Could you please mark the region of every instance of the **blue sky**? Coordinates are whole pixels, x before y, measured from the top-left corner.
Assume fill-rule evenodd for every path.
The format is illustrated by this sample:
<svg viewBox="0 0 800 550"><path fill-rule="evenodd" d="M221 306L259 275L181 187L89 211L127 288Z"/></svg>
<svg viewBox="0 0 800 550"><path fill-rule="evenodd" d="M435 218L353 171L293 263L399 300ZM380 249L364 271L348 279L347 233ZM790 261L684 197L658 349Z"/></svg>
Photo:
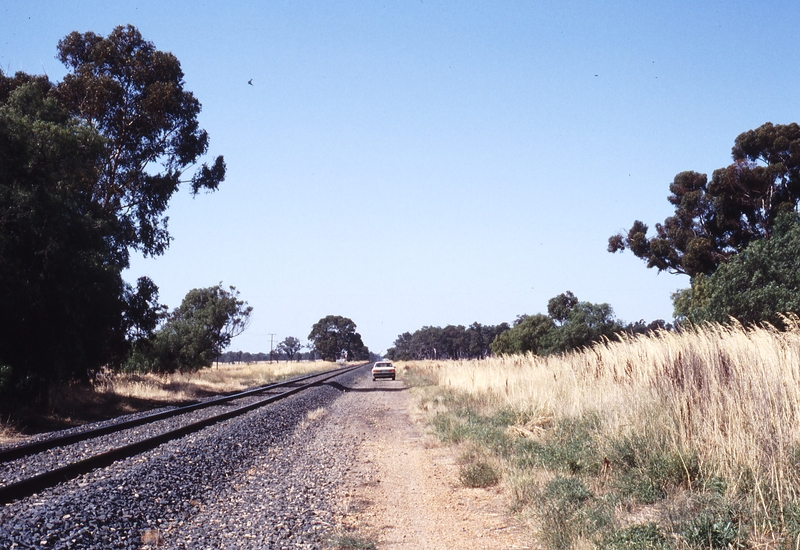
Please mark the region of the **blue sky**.
<svg viewBox="0 0 800 550"><path fill-rule="evenodd" d="M512 322L518 314L545 311L548 299L569 289L583 300L609 303L623 321L672 319L671 293L688 285L688 278L649 270L631 254L606 253L607 238L639 218L652 226L671 214L667 187L677 172L692 170L708 173L729 163L734 137L765 122L796 122L800 79L800 10L790 2L651 2L486 2L423 0L396 1L136 2L9 0L0 7L0 65L5 72L43 73L59 81L65 70L55 58L57 41L73 30L107 35L117 24L132 24L160 49L173 52L182 63L187 87L202 101L201 125L211 134L210 155L224 154L229 174L217 193L191 198L186 191L175 196L168 212L174 242L165 255L152 260L135 257L126 279L148 274L161 288L161 301L174 308L190 288L234 284L255 311L249 329L230 348L262 352L288 335L306 339L314 322L329 314L351 317L371 351L385 351L399 334L429 325Z"/></svg>

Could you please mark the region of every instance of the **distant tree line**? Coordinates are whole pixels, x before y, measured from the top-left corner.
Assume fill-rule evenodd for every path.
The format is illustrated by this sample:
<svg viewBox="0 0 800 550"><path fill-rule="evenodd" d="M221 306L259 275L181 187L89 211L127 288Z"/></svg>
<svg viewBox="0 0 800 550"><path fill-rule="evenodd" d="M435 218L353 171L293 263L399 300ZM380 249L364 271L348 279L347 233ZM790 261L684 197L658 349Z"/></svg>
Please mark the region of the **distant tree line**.
<svg viewBox="0 0 800 550"><path fill-rule="evenodd" d="M336 315L328 315L314 324L308 337L309 345L302 345L299 339L292 336L287 337L281 342L269 353L252 353L239 351L235 352L231 351L219 355L219 361L223 362L286 361L314 360L321 359L327 361L369 361L380 360L379 356L370 352L363 342L361 336L356 330L356 324L349 318ZM304 354L301 350L304 348L308 349Z"/></svg>
<svg viewBox="0 0 800 550"><path fill-rule="evenodd" d="M511 329L499 335L492 343L492 350L496 355L530 353L544 355L567 352L589 346L605 339L615 339L620 333L635 334L647 333L660 329L672 329L671 325L659 319L648 324L641 320L634 323L627 324L617 319L610 305L606 303L598 304L579 300L571 291L566 292L548 300L547 314L523 315L518 317Z"/></svg>
<svg viewBox="0 0 800 550"><path fill-rule="evenodd" d="M548 300L548 314L519 315L512 325L504 323L494 326L474 323L468 327L450 325L444 328L426 326L412 333L407 332L399 336L385 355L393 360L454 359L481 359L493 355L534 353L539 356L565 352L588 346L605 338L610 339L621 333L634 334L645 334L659 329L668 330L673 327L661 319L646 324L643 320L627 324L615 318L612 308L607 303L597 304L579 301L572 292L568 291Z"/></svg>
<svg viewBox="0 0 800 550"><path fill-rule="evenodd" d="M389 359L396 360L449 359L481 359L491 355L490 345L497 335L509 329L509 325L505 323L496 326L485 325L475 322L468 327L449 325L443 328L427 326L412 333L406 332L398 336L393 346L387 350L386 355Z"/></svg>
<svg viewBox="0 0 800 550"><path fill-rule="evenodd" d="M231 364L242 363L269 362L270 361L279 362L302 361L315 360L316 354L312 352L298 352L292 358L275 349L272 353L266 352L258 352L254 353L239 351L227 351L218 356L217 362L222 363L227 363Z"/></svg>

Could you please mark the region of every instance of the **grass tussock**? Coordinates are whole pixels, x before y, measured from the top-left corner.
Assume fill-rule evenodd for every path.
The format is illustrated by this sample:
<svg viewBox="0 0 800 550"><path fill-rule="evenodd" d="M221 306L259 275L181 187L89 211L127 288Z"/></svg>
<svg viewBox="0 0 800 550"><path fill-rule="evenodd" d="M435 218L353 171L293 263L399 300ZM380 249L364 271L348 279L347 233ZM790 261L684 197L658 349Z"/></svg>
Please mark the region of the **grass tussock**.
<svg viewBox="0 0 800 550"><path fill-rule="evenodd" d="M72 383L51 388L48 398L48 408L44 411L26 411L21 417L0 423L0 445L8 444L24 439L26 434L52 430L169 405L190 403L215 394L232 393L302 375L337 368L337 363L318 362L262 362L230 364L222 364L190 373L176 373L168 375L123 373L103 373L89 386Z"/></svg>
<svg viewBox="0 0 800 550"><path fill-rule="evenodd" d="M362 537L356 534L348 533L344 534L338 534L333 536L327 540L326 547L335 550L374 550L378 547L375 542L367 538Z"/></svg>
<svg viewBox="0 0 800 550"><path fill-rule="evenodd" d="M514 500L514 508L545 528L540 537L548 548L740 548L758 546L795 548L800 542L800 328L796 319L789 319L790 328L782 333L769 327L746 329L739 326L710 325L679 333L666 332L601 344L578 353L544 357L514 356L474 361L436 361L399 363L406 380L417 387L421 408L427 413L433 429L443 441L478 448L475 457L490 456Z"/></svg>

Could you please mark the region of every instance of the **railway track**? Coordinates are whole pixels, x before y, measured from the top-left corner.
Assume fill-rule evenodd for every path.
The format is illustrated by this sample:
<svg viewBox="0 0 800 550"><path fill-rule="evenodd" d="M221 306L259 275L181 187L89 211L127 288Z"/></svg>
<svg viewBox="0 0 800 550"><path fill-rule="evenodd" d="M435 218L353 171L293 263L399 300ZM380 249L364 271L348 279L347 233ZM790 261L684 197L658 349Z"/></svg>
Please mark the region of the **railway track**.
<svg viewBox="0 0 800 550"><path fill-rule="evenodd" d="M153 449L166 442L183 437L204 428L280 400L364 366L357 365L309 375L255 388L242 392L210 399L199 403L167 410L95 428L20 445L0 450L0 481L5 482L0 488L0 505L24 498L94 470Z"/></svg>

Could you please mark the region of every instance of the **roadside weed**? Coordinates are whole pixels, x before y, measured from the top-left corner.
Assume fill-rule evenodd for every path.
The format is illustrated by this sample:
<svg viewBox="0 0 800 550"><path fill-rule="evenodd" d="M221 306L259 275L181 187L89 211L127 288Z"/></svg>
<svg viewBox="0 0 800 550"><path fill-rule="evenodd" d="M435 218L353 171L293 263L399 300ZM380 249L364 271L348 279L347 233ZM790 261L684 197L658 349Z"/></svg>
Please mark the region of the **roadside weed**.
<svg viewBox="0 0 800 550"><path fill-rule="evenodd" d="M370 540L351 534L339 534L331 537L327 542L327 546L335 550L375 550L377 547L376 543Z"/></svg>
<svg viewBox="0 0 800 550"><path fill-rule="evenodd" d="M492 465L483 461L480 461L464 465L460 468L460 480L466 487L477 488L484 488L496 485L500 479L500 475Z"/></svg>
<svg viewBox="0 0 800 550"><path fill-rule="evenodd" d="M655 436L648 437L638 434L630 434L619 439L610 441L609 463L616 471L616 488L623 497L629 497L642 504L652 504L666 497L669 492L682 488L691 489L699 483L701 475L696 454L673 449L662 440ZM715 487L720 486L717 480Z"/></svg>
<svg viewBox="0 0 800 550"><path fill-rule="evenodd" d="M598 546L599 550L666 550L670 548L668 541L658 525L652 522L634 525L622 530L612 532L604 537Z"/></svg>
<svg viewBox="0 0 800 550"><path fill-rule="evenodd" d="M607 527L612 521L610 510L601 499L596 498L580 478L574 477L564 477L558 476L546 484L541 494L538 505L542 524L546 526L543 535L548 547L557 550L565 550L573 547L577 541L590 539L599 531Z"/></svg>

